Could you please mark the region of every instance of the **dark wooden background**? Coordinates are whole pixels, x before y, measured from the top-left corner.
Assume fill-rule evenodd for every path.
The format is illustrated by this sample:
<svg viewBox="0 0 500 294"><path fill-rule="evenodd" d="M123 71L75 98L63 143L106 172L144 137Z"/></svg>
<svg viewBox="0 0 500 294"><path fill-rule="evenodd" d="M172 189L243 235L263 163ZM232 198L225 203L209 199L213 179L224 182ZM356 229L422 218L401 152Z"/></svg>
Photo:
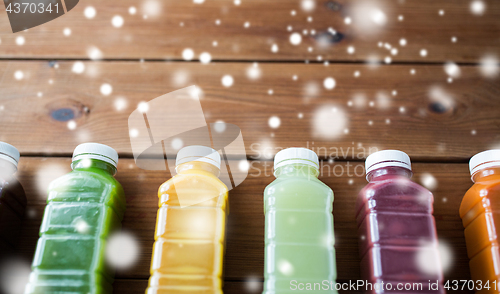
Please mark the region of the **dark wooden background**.
<svg viewBox="0 0 500 294"><path fill-rule="evenodd" d="M487 1L484 15L472 15L469 1L422 0L336 1L317 0L314 11L304 12L299 0L242 0L239 6L228 0L207 0L201 5L191 1L149 0L140 2L129 0L82 0L73 11L51 22L24 32L0 34L0 140L15 145L22 153L18 176L29 196L28 216L23 229L20 250L27 261L32 259L46 198L45 189L50 181L70 169L70 156L76 144L92 141L110 145L121 154L117 178L124 186L128 202L123 227L138 239L141 254L134 267L116 274L115 293L142 294L147 285L157 206L157 189L170 175L165 172L144 171L135 167L129 141L127 119L138 103L195 83L205 93L202 103L208 123L222 120L241 127L249 159L256 169L270 163L268 158L255 160L256 148L301 146L357 148L399 149L408 153L414 163L414 180L420 183L430 175L435 178L435 218L440 241L449 248L450 264L445 273L446 279L470 279L463 232L458 210L462 196L471 185L467 162L474 153L500 146L500 78L481 75L481 59L485 56L500 56L500 1ZM263 279L263 257L264 224L262 192L274 177L257 174L253 168L246 180L230 193L224 293L260 293ZM335 191L334 207L338 281L360 279L354 206L357 193L366 183L363 177L345 174L320 177ZM315 109L326 104L334 104L346 112L348 133L329 140L314 137L312 125ZM379 28L361 27L355 12L374 5L386 14L387 22ZM349 155L328 163L325 153L320 155L326 165L364 164L362 159ZM457 63L461 74L450 82L444 68L446 62ZM302 43L296 47L290 44L288 26L302 34ZM262 74L259 80L248 79L246 72L256 63ZM145 19L144 4L157 2L159 15L150 14ZM0 10L0 32L10 31L5 12ZM201 52L209 52L213 58L211 64L201 64L197 59ZM186 47L195 50L195 60L184 61L181 54ZM234 77L234 86L227 88L221 85L221 77L228 74ZM267 122L272 115L281 118L280 128L272 129ZM92 20L84 17L84 9L92 5L98 13ZM336 78L334 90L325 90L323 80L327 77ZM110 20L116 15L123 16L124 24L119 28L113 27ZM79 75L71 70L77 60L84 63L85 71ZM103 95L99 89L106 82L114 89L110 95ZM124 110L115 109L116 98L128 101ZM381 94L391 102L386 109L379 108ZM303 93L306 86L317 87L317 95ZM382 59L378 66L368 66L366 60ZM101 57L91 59L89 52L98 48ZM385 44L398 49L397 55L391 55ZM128 12L132 5L138 10L134 16ZM335 36L327 34L329 26L337 32ZM326 37L326 46L320 46L318 40ZM345 24L345 17L352 17L352 25ZM75 129L68 128L69 120L77 124ZM399 44L401 38L408 40L406 47ZM388 55L393 60L389 64L382 62ZM421 49L427 49L427 57L420 56ZM273 44L278 46L278 53L270 51ZM356 48L354 53L348 54L348 46ZM62 34L65 29L72 30L69 36ZM439 88L438 99L433 93ZM18 45L21 36L25 44Z"/></svg>

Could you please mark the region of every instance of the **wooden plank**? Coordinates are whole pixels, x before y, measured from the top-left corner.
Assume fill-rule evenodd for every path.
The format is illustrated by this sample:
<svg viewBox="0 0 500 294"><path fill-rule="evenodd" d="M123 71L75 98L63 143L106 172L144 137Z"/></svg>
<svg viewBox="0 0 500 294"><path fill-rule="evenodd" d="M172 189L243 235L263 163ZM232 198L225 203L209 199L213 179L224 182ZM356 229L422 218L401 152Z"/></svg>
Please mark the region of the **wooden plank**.
<svg viewBox="0 0 500 294"><path fill-rule="evenodd" d="M262 195L264 189L273 179L269 162L252 161L248 177L241 185L230 191L230 211L227 230L227 244L225 264L225 278L229 281L261 280L263 275L264 247L264 221ZM430 176L436 179L434 213L440 242L449 248L450 265L445 273L446 279L466 279L470 278L462 224L458 214L458 210L462 197L471 184L467 164L416 163L413 166L415 174L413 179L421 183L424 176ZM141 249L136 264L128 270L116 273L118 279L148 279L157 208L157 190L160 184L169 178L168 173L139 170L131 159L121 159L116 178L123 184L127 197L127 210L122 227L136 238ZM340 162L331 164L324 162L321 179L335 191L334 209L338 275L338 280L360 279L355 212L355 203L358 191L367 183L361 171L362 162ZM70 158L52 158L22 157L18 177L25 188L29 198L28 217L24 225L20 249L27 260L32 258L45 205L46 186L53 179L69 170Z"/></svg>
<svg viewBox="0 0 500 294"><path fill-rule="evenodd" d="M376 56L380 59L390 56L393 61L416 62L477 62L486 54L500 55L499 23L500 5L499 1L483 1L486 6L484 14L479 16L472 13L469 0L449 1L442 0L402 1L381 0L374 2L349 0L327 1L316 1L316 8L309 13L301 8L301 1L280 0L270 1L263 0L241 1L241 5L234 5L232 1L220 0L206 1L200 5L192 1L156 0L143 1L123 0L106 1L88 0L76 6L68 15L18 34L11 33L4 7L0 7L0 37L2 41L0 56L6 58L88 58L91 48L97 48L105 59L181 59L184 48L193 48L196 60L201 52L209 52L214 60L316 60L321 55L322 60L341 61L365 61ZM302 34L302 43L293 46L289 41L290 35L295 32ZM91 5L96 11L95 17L87 20L83 11ZM397 55L391 55L388 49L378 46L379 42L387 43L398 50ZM124 22L122 27L117 28L112 25L112 17L121 16ZM24 45L18 46L15 39L19 36L24 37ZM136 7L136 15L129 15L129 7ZM407 40L407 46L400 46L398 41L403 38ZM419 56L422 49L426 49L428 53L426 57ZM71 30L71 35L65 36L63 32L67 28ZM276 43L279 52L273 53L271 49ZM331 28L338 32L335 36L327 31ZM350 25L345 24L347 16L353 21ZM350 46L356 48L352 54L347 51ZM452 36L457 38L456 43L452 42ZM307 30L308 34L303 36L303 30ZM247 21L250 27L243 27ZM399 16L403 16L403 21L398 20ZM216 47L212 45L214 41L218 43ZM313 29L316 35L310 35ZM220 19L220 25L215 24ZM291 31L286 30L291 25Z"/></svg>
<svg viewBox="0 0 500 294"><path fill-rule="evenodd" d="M204 93L201 103L207 122L221 121L238 125L241 129L248 155L254 158L270 157L281 148L300 146L314 148L323 157L364 158L372 148L405 150L414 160L451 160L464 162L475 153L500 145L500 84L497 79L482 79L475 66L462 66L460 78L448 84L442 66L391 65L370 69L363 65L275 64L259 64L260 80L249 79L246 72L254 66L243 63L214 63L206 65L174 62L84 62L84 74L73 73L74 62L1 62L0 105L0 140L13 144L24 154L70 155L77 144L91 140L110 145L124 156L132 157L127 118L141 101L148 101L167 93L192 84L198 85ZM221 77L229 74L235 79L232 87L226 88L221 83ZM333 77L336 82L335 89L328 90L322 86L326 77ZM112 86L112 93L106 96L99 90L104 83ZM281 122L278 128L272 128L268 120L276 115ZM175 124L187 124L191 118L182 116ZM172 125L164 124L158 128L165 130ZM360 71L360 78L352 77L355 71ZM183 110L174 110L175 114L182 115ZM168 112L169 108L153 110ZM409 73L413 69L417 72L413 75ZM320 123L315 127L316 117ZM296 74L297 81L291 79Z"/></svg>

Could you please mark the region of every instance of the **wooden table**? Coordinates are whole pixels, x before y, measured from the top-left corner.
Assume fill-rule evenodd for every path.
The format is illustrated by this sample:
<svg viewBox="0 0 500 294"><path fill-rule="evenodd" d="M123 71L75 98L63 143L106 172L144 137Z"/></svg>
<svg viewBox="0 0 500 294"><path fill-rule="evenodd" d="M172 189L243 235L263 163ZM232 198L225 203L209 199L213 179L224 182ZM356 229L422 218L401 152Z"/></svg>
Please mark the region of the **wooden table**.
<svg viewBox="0 0 500 294"><path fill-rule="evenodd" d="M46 24L15 34L0 34L0 140L15 145L22 154L18 175L29 196L28 216L24 225L20 249L26 261L32 258L44 209L48 182L70 170L70 156L75 146L83 142L92 141L110 145L121 154L117 178L124 186L128 204L123 227L138 239L141 254L134 267L116 274L115 293L143 293L147 285L157 206L156 192L160 184L170 177L169 173L142 170L134 166L126 119L139 103L194 83L203 89L202 105L208 122L222 121L238 125L241 129L252 166L263 168L279 147L304 146L319 148L322 162L329 167L363 164L362 148L399 149L408 153L414 163L414 180L431 186L435 196L434 212L440 242L449 248L450 264L445 273L446 279L470 279L463 230L458 213L461 197L471 185L467 162L474 153L500 146L500 79L494 74L498 67L480 66L495 56L500 58L500 1L484 1L486 8L482 15L472 14L469 1L411 0L365 2L350 0L304 2L304 6L315 2L313 11L305 11L300 0L241 0L239 6L228 0L208 0L199 5L192 1L152 0L85 0L66 15ZM263 188L274 179L251 169L248 178L230 194L224 293L260 293L263 279L264 241ZM338 281L360 279L354 205L357 192L366 184L365 177L344 173L320 177L335 191L334 207ZM345 114L342 133L330 139L316 136L313 127L315 112L324 105L334 106ZM5 13L1 11L0 33L10 30ZM212 61L208 64L199 63L198 57L201 52L210 52ZM223 75L231 75L235 82L230 88L221 84ZM332 164L325 150L343 150ZM182 53L188 47L196 53L191 61L183 60ZM83 11L92 5L98 13L91 19L86 18ZM336 86L330 90L323 86L326 77L335 78ZM271 128L268 121L273 115L281 118L279 127ZM122 27L113 27L112 18L118 14L124 21ZM271 157L254 159L264 147L268 147ZM293 45L289 40L292 33L301 35L301 44ZM112 93L100 92L103 84L112 85ZM74 65L83 61L83 73ZM117 108L117 98L127 102Z"/></svg>

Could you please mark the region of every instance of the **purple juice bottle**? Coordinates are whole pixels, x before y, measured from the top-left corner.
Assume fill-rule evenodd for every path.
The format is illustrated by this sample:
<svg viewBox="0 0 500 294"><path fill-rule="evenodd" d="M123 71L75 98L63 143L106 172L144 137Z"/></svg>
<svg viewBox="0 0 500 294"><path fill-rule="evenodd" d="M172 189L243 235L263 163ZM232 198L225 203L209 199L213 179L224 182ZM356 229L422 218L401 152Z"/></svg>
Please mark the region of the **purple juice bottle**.
<svg viewBox="0 0 500 294"><path fill-rule="evenodd" d="M368 185L359 192L357 204L357 218L362 278L367 282L366 289L368 293L444 293L442 268L439 255L437 236L433 214L433 196L431 192L410 180L412 175L410 158L406 153L396 150L384 150L372 154L366 159L365 163Z"/></svg>

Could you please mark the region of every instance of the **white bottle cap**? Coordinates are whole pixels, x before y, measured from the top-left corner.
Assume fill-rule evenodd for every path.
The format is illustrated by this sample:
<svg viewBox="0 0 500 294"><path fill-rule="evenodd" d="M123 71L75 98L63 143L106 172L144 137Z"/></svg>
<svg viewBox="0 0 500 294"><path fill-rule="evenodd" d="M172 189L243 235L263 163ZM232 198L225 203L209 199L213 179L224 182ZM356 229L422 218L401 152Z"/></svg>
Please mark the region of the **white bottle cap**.
<svg viewBox="0 0 500 294"><path fill-rule="evenodd" d="M296 163L305 164L309 165L319 170L319 162L317 154L313 151L309 149L305 148L294 147L292 148L288 148L280 151L275 155L274 162L274 169L275 171L280 167L287 165Z"/></svg>
<svg viewBox="0 0 500 294"><path fill-rule="evenodd" d="M13 146L9 144L4 142L0 142L0 159L6 160L7 161L11 163L17 168L20 157L20 154L18 150Z"/></svg>
<svg viewBox="0 0 500 294"><path fill-rule="evenodd" d="M481 152L475 155L470 159L469 164L469 165L471 176L477 172L482 169L489 168L496 166L500 166L500 149L492 149L494 150L489 150Z"/></svg>
<svg viewBox="0 0 500 294"><path fill-rule="evenodd" d="M197 161L206 162L211 164L220 169L221 161L220 155L216 150L209 147L197 145L191 145L193 146L188 146L181 149L178 151L176 159L176 166L185 163L192 161Z"/></svg>
<svg viewBox="0 0 500 294"><path fill-rule="evenodd" d="M112 148L106 145L97 143L84 143L77 146L74 151L72 159L73 163L78 160L89 158L87 159L96 159L112 164L116 169L118 161L118 153Z"/></svg>
<svg viewBox="0 0 500 294"><path fill-rule="evenodd" d="M365 161L365 166L366 174L376 169L387 167L402 167L407 169L411 171L411 162L409 156L404 152L397 150L383 150L374 153L368 156Z"/></svg>

